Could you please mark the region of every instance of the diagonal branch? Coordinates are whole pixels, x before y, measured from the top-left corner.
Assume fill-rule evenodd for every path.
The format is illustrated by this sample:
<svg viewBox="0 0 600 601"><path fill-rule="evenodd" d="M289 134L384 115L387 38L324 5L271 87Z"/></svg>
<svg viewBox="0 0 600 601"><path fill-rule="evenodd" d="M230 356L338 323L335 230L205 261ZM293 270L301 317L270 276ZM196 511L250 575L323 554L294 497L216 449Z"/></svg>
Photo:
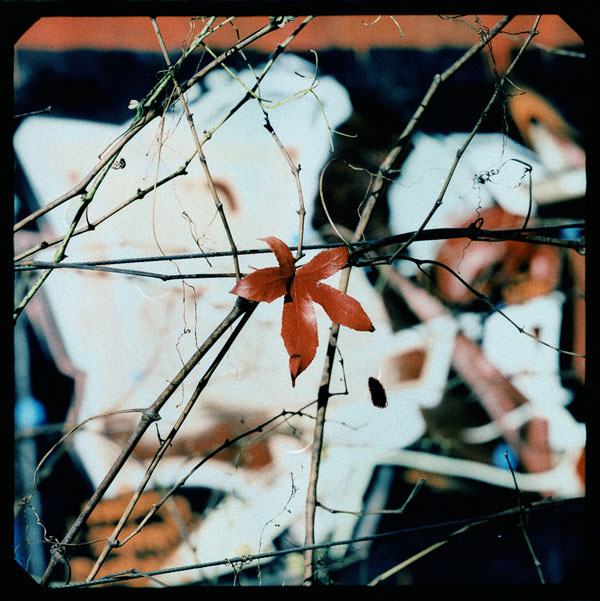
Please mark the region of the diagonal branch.
<svg viewBox="0 0 600 601"><path fill-rule="evenodd" d="M211 194L220 217L230 245L232 253L235 272L238 280L241 278L236 245L232 235L222 203L220 199L206 160L206 158L194 123L192 114L190 112L181 87L177 79L159 28L155 18L150 17L153 26L170 75L182 106L192 134L196 148L197 154L205 174Z"/></svg>
<svg viewBox="0 0 600 601"><path fill-rule="evenodd" d="M524 51L528 46L535 35L537 35L537 27L542 15L538 15L531 31L528 37L511 63L505 72L497 83L493 94L474 127L467 137L463 144L456 153L453 163L442 186L440 193L429 213L411 239L402 244L392 257L392 262L395 257L403 252L414 240L419 233L424 230L426 226L442 203L443 199L453 177L459 162L471 141L479 130L485 118L501 93L505 84ZM525 221L524 228L527 224L529 213Z"/></svg>
<svg viewBox="0 0 600 601"><path fill-rule="evenodd" d="M41 582L43 586L47 586L57 564L62 561L66 546L73 542L91 513L102 498L106 491L117 475L150 425L159 418L159 411L173 394L184 380L206 354L239 318L253 307L254 303L238 298L234 306L212 333L185 364L178 373L151 405L143 411L137 427L123 447L119 455L61 542L52 549L51 559Z"/></svg>
<svg viewBox="0 0 600 601"><path fill-rule="evenodd" d="M304 230L304 224L306 212L303 199L303 194L299 174L301 166L295 164L290 154L283 144L271 125L267 112L261 103L260 105L265 118L265 122L264 126L271 135L286 160L295 179L297 188L299 205L297 212L299 216L299 223L298 242L296 256L296 261L304 256L302 250Z"/></svg>
<svg viewBox="0 0 600 601"><path fill-rule="evenodd" d="M53 263L60 263L66 255L66 249L70 241L74 234L78 224L94 197L100 185L106 176L113 162L119 154L115 154L110 157L110 162L103 169L94 183L93 188L82 196L78 209L72 221L67 233L62 240L61 244L55 254L53 259ZM15 325L19 316L33 297L41 287L51 273L53 269L47 269L34 284L13 312L13 321Z"/></svg>
<svg viewBox="0 0 600 601"><path fill-rule="evenodd" d="M364 211L370 213L384 185L386 176L390 173L398 159L410 140L418 123L440 85L449 79L472 58L486 46L504 27L513 17L505 16L477 43L467 50L464 55L460 58L441 74L436 75L419 106L392 148L380 166L374 181L368 198L365 204ZM362 234L366 226L366 220L359 228L358 233Z"/></svg>
<svg viewBox="0 0 600 601"><path fill-rule="evenodd" d="M122 449L118 457L62 541L53 547L50 562L42 579L42 585L47 586L56 565L62 561L67 547L71 545L85 522L129 457L150 424L160 418L159 411L197 364L231 326L242 316L242 320L198 385L189 403L167 441L162 445L147 472L146 476L131 500L130 506L122 516L121 522L125 522L136 501L161 457L169 446L168 442L174 437L193 404L208 382L212 374L256 306L254 303L238 298L236 304L229 313L183 367L158 398L143 412L139 424ZM278 28L278 19L272 19L269 25L237 44L206 67L198 74L204 75L209 69L219 65L225 58L266 33ZM172 64L167 60L169 67L168 75L174 82L189 121L191 117L182 93L196 81L189 80L181 87L174 77ZM119 531L115 530L114 536L110 537L106 547L89 577L92 579L111 549L119 544L116 538ZM231 251L236 262L236 274L239 278L235 245ZM277 52L275 52L266 68L265 73L275 59ZM151 109L144 120L151 114L158 115L157 109ZM198 147L199 141L195 134L195 140ZM201 155L201 146L197 149ZM117 142L117 146L123 142Z"/></svg>
<svg viewBox="0 0 600 601"><path fill-rule="evenodd" d="M144 490L162 458L171 446L173 440L191 411L200 395L208 383L220 363L230 349L233 343L246 324L258 304L253 303L248 308L235 328L198 384L181 414L168 435L162 442L131 499L128 505L107 541L104 548L87 578L88 581L93 580L112 549L119 545L118 536L125 525Z"/></svg>
<svg viewBox="0 0 600 601"><path fill-rule="evenodd" d="M74 237L95 229L102 223L117 213L137 200L141 199L157 188L178 177L187 174L186 170L195 155L195 151L179 168L159 181L144 189L138 189L135 195L124 201L104 215L75 230L72 235ZM65 236L60 236L49 240L43 240L36 245L20 253L14 257L14 261L19 261L39 251L59 243L65 239Z"/></svg>
<svg viewBox="0 0 600 601"><path fill-rule="evenodd" d="M115 155L140 131L153 120L161 115L165 107L160 103L146 106L146 111L142 117L134 123L112 147L111 152L98 162L86 176L71 189L53 201L24 218L13 227L13 231L18 231L31 222L70 199L85 192L86 188L99 172L108 164L112 164ZM260 38L274 31L278 30L279 26L276 20L271 20L268 24L247 37L228 49L200 70L181 86L184 93L208 73L213 70L231 56ZM191 53L213 30L205 29L198 35L193 44L184 54L175 65L178 69L183 60L188 57ZM155 98L158 89L162 89L170 79L170 74L167 73L149 94L149 99Z"/></svg>
<svg viewBox="0 0 600 601"><path fill-rule="evenodd" d="M287 421L288 416L308 416L303 411L315 401L309 403L295 411L291 411L283 409L281 412L258 425L241 433L233 438L228 438L217 447L205 455L182 477L166 492L160 500L153 504L152 509L139 522L136 528L124 539L120 541L119 546L123 545L140 532L144 526L156 513L160 508L178 489L182 487L191 475L211 459L223 451L236 445L239 441L256 433L264 433L265 429L273 423L281 419Z"/></svg>
<svg viewBox="0 0 600 601"><path fill-rule="evenodd" d="M499 21L494 28L441 75L436 76L430 88L403 132L380 166L371 188L352 239L353 244L361 240L372 212L385 182L386 177L408 142L421 116L441 83L447 80L483 48L512 18L507 16ZM323 440L326 409L330 394L329 387L339 331L339 324L332 324L325 362L318 395L317 418L313 435L311 470L307 495L305 523L305 543L308 547L314 543L315 512L317 504L317 485ZM314 552L309 549L305 554L305 562L304 585L311 585L315 577ZM349 283L350 266L342 271L340 290L344 293Z"/></svg>

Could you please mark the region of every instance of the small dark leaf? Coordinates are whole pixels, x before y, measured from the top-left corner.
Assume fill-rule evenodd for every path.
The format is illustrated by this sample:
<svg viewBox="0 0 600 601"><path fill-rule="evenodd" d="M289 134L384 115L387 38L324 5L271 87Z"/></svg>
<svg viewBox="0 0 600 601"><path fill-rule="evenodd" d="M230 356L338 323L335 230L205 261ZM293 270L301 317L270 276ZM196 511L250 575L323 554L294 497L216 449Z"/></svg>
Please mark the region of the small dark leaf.
<svg viewBox="0 0 600 601"><path fill-rule="evenodd" d="M388 406L387 398L385 390L383 386L379 380L373 377L368 377L368 385L373 405L378 408L384 408Z"/></svg>

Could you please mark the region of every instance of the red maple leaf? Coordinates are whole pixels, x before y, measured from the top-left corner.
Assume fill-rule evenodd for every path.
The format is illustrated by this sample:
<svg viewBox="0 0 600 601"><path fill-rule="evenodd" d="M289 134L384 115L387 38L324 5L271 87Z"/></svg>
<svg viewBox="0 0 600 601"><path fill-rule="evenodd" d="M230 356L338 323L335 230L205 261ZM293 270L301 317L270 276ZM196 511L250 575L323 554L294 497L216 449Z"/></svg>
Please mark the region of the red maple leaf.
<svg viewBox="0 0 600 601"><path fill-rule="evenodd" d="M260 239L265 241L276 256L279 266L260 269L245 275L230 292L254 302L271 302L277 298L284 296L281 335L290 358L289 363L293 387L297 376L307 368L315 357L318 344L318 331L313 302L320 304L333 322L360 331L374 331L374 326L358 301L346 294L321 282L335 273L346 265L349 254L346 246L322 251L307 263L297 269L291 252L287 245L276 237Z"/></svg>

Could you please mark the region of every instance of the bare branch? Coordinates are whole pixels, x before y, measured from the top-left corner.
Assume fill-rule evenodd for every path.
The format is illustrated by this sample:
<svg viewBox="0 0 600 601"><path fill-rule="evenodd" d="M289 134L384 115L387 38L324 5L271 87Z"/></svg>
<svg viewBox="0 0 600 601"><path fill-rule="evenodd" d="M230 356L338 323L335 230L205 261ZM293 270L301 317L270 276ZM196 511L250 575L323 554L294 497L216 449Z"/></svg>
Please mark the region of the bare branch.
<svg viewBox="0 0 600 601"><path fill-rule="evenodd" d="M143 411L139 424L123 447L119 455L59 545L54 549L50 562L42 579L42 585L46 585L56 566L61 561L65 546L73 542L89 516L100 500L133 451L139 441L150 425L159 418L159 411L187 376L214 345L242 315L253 308L255 304L238 298L233 308L201 346L192 356L169 383L165 389L147 409Z"/></svg>
<svg viewBox="0 0 600 601"><path fill-rule="evenodd" d="M505 82L506 82L523 53L535 35L537 35L537 28L541 15L538 15L529 36L507 69L498 82L494 92L483 112L481 114L477 122L461 147L457 151L452 165L443 184L439 195L429 213L421 224L415 235L424 229L442 203L446 192L460 160L475 135L479 130L485 118L501 93ZM402 253L415 239L406 240L394 254L393 257ZM486 39L489 43L489 35ZM527 218L524 226L524 228L527 224Z"/></svg>
<svg viewBox="0 0 600 601"><path fill-rule="evenodd" d="M178 95L188 122L196 148L196 152L203 169L216 207L219 214L231 248L236 278L239 280L241 276L237 254L237 249L225 213L222 202L221 202L204 154L201 143L194 124L193 117L190 112L182 90L175 75L166 47L155 18L150 17L164 58L169 70L170 75Z"/></svg>
<svg viewBox="0 0 600 601"><path fill-rule="evenodd" d="M469 49L465 54L440 76L436 76L432 85L404 131L380 166L352 239L352 244L361 240L376 202L383 187L385 177L408 142L417 123L440 84L454 74L498 33L511 18L505 16L490 32L490 34ZM314 543L315 508L317 503L317 484L323 440L326 409L329 396L329 386L339 330L339 324L332 324L318 397L317 418L314 431L311 461L311 473L307 495L305 525L306 529L305 540L306 546ZM304 585L311 585L314 578L314 556L312 550L305 552L305 562ZM350 275L350 268L345 268L342 273L339 289L343 292L347 289Z"/></svg>
<svg viewBox="0 0 600 601"><path fill-rule="evenodd" d="M32 213L16 224L13 229L16 232L31 222L70 199L85 192L86 188L98 173L108 164L110 165L123 147L150 122L162 114L165 107L152 105L138 122L138 119L134 123L111 148L111 153L100 160L86 176L71 189L47 205ZM278 29L278 25L274 22L269 22L268 24L224 52L199 71L181 86L184 93L206 75L217 67L229 57L258 39ZM177 70L183 62L211 31L206 26L203 31L198 35L193 45L190 46L175 65ZM148 100L155 100L158 94L170 79L171 75L167 73L148 95Z"/></svg>
<svg viewBox="0 0 600 601"><path fill-rule="evenodd" d="M253 561L284 556L293 553L305 553L310 550L325 549L337 546L348 546L353 544L409 534L441 528L460 525L460 529L449 536L457 535L471 525L476 526L511 517L519 514L520 508L516 507L488 515L472 518L438 523L355 538L289 548L267 552L216 560L204 563L168 568L146 572L147 575L157 576L191 570L208 568L221 565L246 564ZM61 589L76 588L83 588L130 580L143 576L132 569L105 576L94 581L74 583L57 587ZM531 503L530 511L550 510L579 505L585 502L585 497L560 500L545 499Z"/></svg>

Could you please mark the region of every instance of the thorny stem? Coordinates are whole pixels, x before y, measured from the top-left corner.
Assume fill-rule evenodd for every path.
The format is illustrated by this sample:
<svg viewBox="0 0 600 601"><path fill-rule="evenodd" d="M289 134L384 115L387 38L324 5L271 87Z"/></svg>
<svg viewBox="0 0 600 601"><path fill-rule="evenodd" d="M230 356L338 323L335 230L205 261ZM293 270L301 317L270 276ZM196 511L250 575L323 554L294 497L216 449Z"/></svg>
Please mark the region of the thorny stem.
<svg viewBox="0 0 600 601"><path fill-rule="evenodd" d="M409 140L419 119L428 105L431 98L441 83L450 77L487 44L509 21L511 17L505 16L486 36L473 46L457 61L440 76L436 76L432 85L404 131L380 166L369 195L354 233L352 242L358 242L362 238L373 209L385 182L385 176L391 169ZM314 545L314 529L317 500L317 486L324 431L325 416L329 395L329 386L339 330L339 324L332 324L318 398L317 417L313 437L311 467L306 504L305 529L305 545ZM305 554L304 585L311 585L315 578L314 552L311 548ZM347 288L350 275L350 267L343 269L339 288L343 293Z"/></svg>
<svg viewBox="0 0 600 601"><path fill-rule="evenodd" d="M150 425L159 418L159 411L201 359L214 345L221 337L253 304L238 297L233 308L212 333L185 364L174 378L152 404L143 412L137 427L123 447L119 455L61 542L54 549L48 566L41 582L42 586L47 586L50 578L57 564L61 561L65 546L73 542L83 525L127 460L137 444Z"/></svg>

